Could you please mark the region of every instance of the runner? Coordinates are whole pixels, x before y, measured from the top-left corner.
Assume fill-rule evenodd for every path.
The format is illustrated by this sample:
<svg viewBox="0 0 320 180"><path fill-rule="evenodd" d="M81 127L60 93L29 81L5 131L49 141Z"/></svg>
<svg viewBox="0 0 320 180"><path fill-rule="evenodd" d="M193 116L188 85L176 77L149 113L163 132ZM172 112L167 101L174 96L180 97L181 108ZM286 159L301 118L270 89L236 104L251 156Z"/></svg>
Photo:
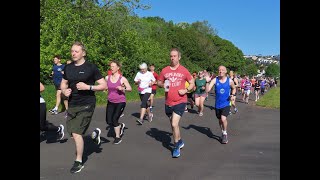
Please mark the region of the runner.
<svg viewBox="0 0 320 180"><path fill-rule="evenodd" d="M230 107L230 99L234 101L236 94L236 89L234 83L231 79L227 77L227 70L225 66L219 66L218 71L219 69L219 73L217 78L212 79L210 83L206 85L206 91L208 92L213 88L211 87L215 86L215 95L216 93L215 102L215 106L216 116L219 120L219 124L222 131L221 142L222 144L226 144L228 143L227 132L227 116L229 115ZM231 92L231 97L230 94L230 90Z"/></svg>
<svg viewBox="0 0 320 180"><path fill-rule="evenodd" d="M155 79L156 80L152 86L152 91L150 97L150 112L152 113L154 101L154 97L156 94L157 85L158 75L155 71L155 65L153 64L152 63L149 67L151 74L152 72Z"/></svg>
<svg viewBox="0 0 320 180"><path fill-rule="evenodd" d="M239 82L233 71L230 71L229 74L231 79L234 83L236 89L238 88L239 84ZM231 115L232 110L231 112L232 106L234 109L234 113L237 113L238 111L237 107L236 106L235 102L236 96L233 101L231 98L231 105L229 115ZM236 92L235 94L237 94Z"/></svg>
<svg viewBox="0 0 320 180"><path fill-rule="evenodd" d="M83 135L85 134L89 126L95 109L96 103L95 91L102 91L106 89L107 85L97 66L89 62L85 59L86 55L86 49L84 45L80 42L74 42L71 48L71 54L73 63L66 65L64 72L63 78L61 84L61 90L64 95L69 98L69 102L68 115L66 124L68 133L72 136L75 142L76 148L76 158L72 167L70 171L72 173L76 173L80 172L83 167L82 159L84 147ZM101 132L99 129L96 129L98 135L95 138L99 137ZM99 83L96 86L95 83Z"/></svg>
<svg viewBox="0 0 320 180"><path fill-rule="evenodd" d="M181 54L178 48L172 48L170 51L170 58L171 62L169 66L163 68L159 76L158 83L158 87L165 87L165 114L169 117L170 123L172 129L174 142L174 147L172 153L172 158L178 158L180 155L180 148L184 147L184 143L180 135L179 122L184 112L187 102L187 97L186 93L191 90L194 86L194 80L189 72L184 66L180 65ZM185 81L189 81L189 87L185 89Z"/></svg>
<svg viewBox="0 0 320 180"><path fill-rule="evenodd" d="M55 55L53 60L54 64L53 66L51 76L52 74L54 84L56 91L56 104L54 108L48 111L52 114L58 114L58 108L61 102L61 99L63 99L63 101L65 109L65 116L68 114L66 114L68 107L68 102L67 98L61 93L60 83L61 84L63 74L63 70L65 66L65 65L61 63L61 59L60 55Z"/></svg>
<svg viewBox="0 0 320 180"><path fill-rule="evenodd" d="M64 136L64 127L61 123L59 126L55 126L51 123L49 123L46 119L47 115L46 114L46 105L45 100L41 97L41 93L40 95L40 131L45 131L45 132L49 131L53 132L57 132L57 138L58 140L62 140ZM40 93L44 91L45 89L44 85L40 82Z"/></svg>
<svg viewBox="0 0 320 180"><path fill-rule="evenodd" d="M153 75L150 71L147 70L148 68L146 63L143 63L139 65L140 70L136 75L134 79L136 85L137 83L138 87L138 90L141 102L140 109L140 118L136 120L140 125L142 125L144 121L144 116L147 112L148 116L148 120L150 123L153 119L153 114L154 113L150 112L150 100L149 100L152 90L151 86L156 82L156 81Z"/></svg>
<svg viewBox="0 0 320 180"><path fill-rule="evenodd" d="M111 75L107 75L106 77L108 93L108 97L107 99L108 101L106 109L106 121L108 125L114 128L115 136L115 138L113 144L120 144L122 141L121 136L123 135L125 124L123 123L119 123L119 120L120 116L126 105L126 98L125 93L126 91L131 92L132 89L127 79L118 73L121 66L120 62L116 61L117 60L112 60L110 63ZM93 138L97 137L97 132L93 132L92 137Z"/></svg>

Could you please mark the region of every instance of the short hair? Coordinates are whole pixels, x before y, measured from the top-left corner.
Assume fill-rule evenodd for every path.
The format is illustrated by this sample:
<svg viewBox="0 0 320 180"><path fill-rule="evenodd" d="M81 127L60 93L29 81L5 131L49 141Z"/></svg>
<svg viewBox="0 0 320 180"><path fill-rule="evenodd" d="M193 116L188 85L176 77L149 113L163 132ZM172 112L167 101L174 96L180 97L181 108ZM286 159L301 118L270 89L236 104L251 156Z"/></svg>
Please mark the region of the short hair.
<svg viewBox="0 0 320 180"><path fill-rule="evenodd" d="M61 60L61 56L59 55L55 55L54 58L56 58L60 60Z"/></svg>
<svg viewBox="0 0 320 180"><path fill-rule="evenodd" d="M181 57L181 53L179 49L177 48L171 48L170 52L175 51L179 52L178 53L178 56Z"/></svg>
<svg viewBox="0 0 320 180"><path fill-rule="evenodd" d="M81 47L84 52L87 52L86 48L83 43L79 41L75 41L72 45L72 46L76 45Z"/></svg>

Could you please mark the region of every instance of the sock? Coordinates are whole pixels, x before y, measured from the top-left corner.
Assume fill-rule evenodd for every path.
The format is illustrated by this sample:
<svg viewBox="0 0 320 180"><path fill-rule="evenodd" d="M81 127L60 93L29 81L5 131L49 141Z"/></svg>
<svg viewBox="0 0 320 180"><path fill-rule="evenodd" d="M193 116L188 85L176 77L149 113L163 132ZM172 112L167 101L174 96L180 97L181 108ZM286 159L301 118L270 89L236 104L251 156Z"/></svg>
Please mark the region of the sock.
<svg viewBox="0 0 320 180"><path fill-rule="evenodd" d="M74 160L81 163L82 163L82 160Z"/></svg>
<svg viewBox="0 0 320 180"><path fill-rule="evenodd" d="M54 110L58 110L58 107L54 107L53 111Z"/></svg>
<svg viewBox="0 0 320 180"><path fill-rule="evenodd" d="M237 108L234 108L235 111L237 111Z"/></svg>
<svg viewBox="0 0 320 180"><path fill-rule="evenodd" d="M227 131L222 130L222 134L227 135Z"/></svg>

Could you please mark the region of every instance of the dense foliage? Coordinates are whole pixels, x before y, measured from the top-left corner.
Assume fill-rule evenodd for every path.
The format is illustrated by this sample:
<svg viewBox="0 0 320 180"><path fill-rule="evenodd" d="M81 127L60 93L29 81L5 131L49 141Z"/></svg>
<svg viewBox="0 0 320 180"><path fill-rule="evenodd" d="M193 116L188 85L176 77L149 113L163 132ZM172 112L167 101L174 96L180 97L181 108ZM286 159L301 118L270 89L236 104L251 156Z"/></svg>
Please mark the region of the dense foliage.
<svg viewBox="0 0 320 180"><path fill-rule="evenodd" d="M279 77L280 75L280 66L276 64L271 63L273 64L268 65L265 71L266 72L266 76L271 77Z"/></svg>
<svg viewBox="0 0 320 180"><path fill-rule="evenodd" d="M167 22L161 17L151 17L141 18L134 14L135 9L143 9L147 10L148 6L141 4L139 0L111 0L107 1L87 0L40 0L40 80L46 84L50 83L51 79L49 75L52 69L52 60L54 55L58 54L62 55L63 63L70 58L70 46L75 41L81 41L86 45L87 51L87 59L97 65L104 76L108 68L107 64L110 59L117 59L121 61L123 65L122 72L127 78L131 80L138 70L138 64L143 62L155 64L157 73L165 66L169 64L169 50L173 47L178 47L182 53L181 63L188 68L190 72L197 71L205 69L216 72L219 65L224 65L230 70L241 73L247 73L253 69L253 62L246 62L241 50L234 46L230 41L220 38L217 34L214 28L209 25L207 21L190 23L179 23L175 24L171 21Z"/></svg>

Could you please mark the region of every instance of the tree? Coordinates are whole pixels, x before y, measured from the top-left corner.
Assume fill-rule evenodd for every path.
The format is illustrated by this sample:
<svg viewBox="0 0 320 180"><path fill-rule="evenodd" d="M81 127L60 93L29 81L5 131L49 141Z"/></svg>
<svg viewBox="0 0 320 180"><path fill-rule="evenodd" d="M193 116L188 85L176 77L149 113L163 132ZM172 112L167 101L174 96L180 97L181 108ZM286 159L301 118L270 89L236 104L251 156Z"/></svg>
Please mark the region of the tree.
<svg viewBox="0 0 320 180"><path fill-rule="evenodd" d="M280 74L280 67L276 64L273 63L269 65L268 66L265 71L266 76L271 77L278 77Z"/></svg>

